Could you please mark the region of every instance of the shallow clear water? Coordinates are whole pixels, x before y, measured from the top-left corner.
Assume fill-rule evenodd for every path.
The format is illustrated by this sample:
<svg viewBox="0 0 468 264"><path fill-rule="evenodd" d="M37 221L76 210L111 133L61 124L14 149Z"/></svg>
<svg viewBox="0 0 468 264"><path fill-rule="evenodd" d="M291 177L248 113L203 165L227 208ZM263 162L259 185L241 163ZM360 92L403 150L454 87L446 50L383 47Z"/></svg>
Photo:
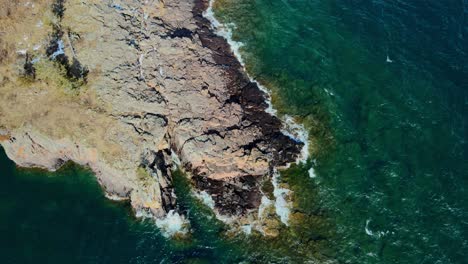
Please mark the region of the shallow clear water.
<svg viewBox="0 0 468 264"><path fill-rule="evenodd" d="M234 40L245 43L241 51L250 74L274 90L273 99L280 108L281 113L294 115L307 124L313 139L316 178L310 179L318 186L320 203L330 214L330 219L336 223L337 239L335 246L340 260L347 263L466 263L468 248L468 159L467 146L468 94L468 8L464 1L405 1L285 0L281 1L259 0L219 0L214 7L218 16L224 23L233 23Z"/></svg>

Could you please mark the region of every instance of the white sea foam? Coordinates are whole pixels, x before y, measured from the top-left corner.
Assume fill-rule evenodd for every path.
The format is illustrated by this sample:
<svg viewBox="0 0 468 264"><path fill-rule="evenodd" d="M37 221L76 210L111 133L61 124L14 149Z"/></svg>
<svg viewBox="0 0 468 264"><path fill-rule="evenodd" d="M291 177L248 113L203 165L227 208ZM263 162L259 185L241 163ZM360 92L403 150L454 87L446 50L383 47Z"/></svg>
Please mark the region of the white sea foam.
<svg viewBox="0 0 468 264"><path fill-rule="evenodd" d="M154 219L154 216L149 212L145 210L137 210L135 214L136 217L139 218Z"/></svg>
<svg viewBox="0 0 468 264"><path fill-rule="evenodd" d="M258 210L258 217L259 219L263 219L264 217L264 213L267 208L271 206L272 206L273 202L268 197L264 196L263 196L261 200L261 203Z"/></svg>
<svg viewBox="0 0 468 264"><path fill-rule="evenodd" d="M156 226L160 229L162 235L168 238L173 236L177 234L181 234L183 235L189 233L189 222L184 216L173 210L170 210L164 218L157 218L147 210L137 210L135 214L137 218L151 219L155 221Z"/></svg>
<svg viewBox="0 0 468 264"><path fill-rule="evenodd" d="M115 201L123 201L128 200L128 198L119 196L114 194L105 193L105 197L108 199Z"/></svg>
<svg viewBox="0 0 468 264"><path fill-rule="evenodd" d="M309 140L308 142L309 135L303 124L299 124L296 122L294 120L291 116L285 115L283 119L284 123L285 123L285 127L282 131L283 133L291 138L296 141L304 143L304 145L301 151L301 155L299 159L297 159L296 163L298 164L301 162L306 162L309 157Z"/></svg>
<svg viewBox="0 0 468 264"><path fill-rule="evenodd" d="M324 91L329 95L332 96L336 95L334 93L325 88L324 87Z"/></svg>
<svg viewBox="0 0 468 264"><path fill-rule="evenodd" d="M289 195L291 191L285 188L281 188L278 181L280 176L278 172L275 172L273 177L272 179L272 183L274 187L274 189L273 193L275 197L275 209L276 213L280 218L281 222L282 222L286 225L288 225L290 210L292 208L292 204L289 199Z"/></svg>
<svg viewBox="0 0 468 264"><path fill-rule="evenodd" d="M371 230L370 231L369 224L371 221L369 218L366 222L365 231L367 235L377 238L380 238L390 233L390 231L377 231L375 232Z"/></svg>
<svg viewBox="0 0 468 264"><path fill-rule="evenodd" d="M390 59L389 55L387 55L386 62L389 63L393 63L393 61L394 60Z"/></svg>
<svg viewBox="0 0 468 264"><path fill-rule="evenodd" d="M313 167L311 167L308 171L309 177L312 178L316 178L317 176Z"/></svg>
<svg viewBox="0 0 468 264"><path fill-rule="evenodd" d="M266 112L274 116L277 116L277 110L273 108L273 106L271 100L271 94L269 90L264 86L251 77L249 75L250 80L258 86L260 90L264 92L267 96L267 98L266 102L268 106L266 110Z"/></svg>
<svg viewBox="0 0 468 264"><path fill-rule="evenodd" d="M173 162L171 162L173 166L172 167L173 170L176 170L179 166L180 168L181 163L180 159L176 152L173 152L175 151L171 149L171 161Z"/></svg>
<svg viewBox="0 0 468 264"><path fill-rule="evenodd" d="M222 215L216 210L214 210L215 215L217 219L228 225L231 225L237 222L237 219L233 218L235 217L230 217L226 215Z"/></svg>
<svg viewBox="0 0 468 264"><path fill-rule="evenodd" d="M161 229L162 233L165 237L171 237L177 234L185 234L188 232L188 228L189 224L187 219L182 215L181 215L173 210L172 210L170 211L169 211L165 218L160 219L156 219L156 225Z"/></svg>
<svg viewBox="0 0 468 264"><path fill-rule="evenodd" d="M373 232L369 229L369 226L370 220L366 220L366 224L365 229L366 234L370 236L374 236Z"/></svg>
<svg viewBox="0 0 468 264"><path fill-rule="evenodd" d="M212 209L214 209L215 205L215 203L211 196L205 191L194 192L195 197L197 197L201 202L207 206Z"/></svg>
<svg viewBox="0 0 468 264"><path fill-rule="evenodd" d="M243 232L248 235L250 235L252 231L252 225L243 225L241 228L242 232Z"/></svg>

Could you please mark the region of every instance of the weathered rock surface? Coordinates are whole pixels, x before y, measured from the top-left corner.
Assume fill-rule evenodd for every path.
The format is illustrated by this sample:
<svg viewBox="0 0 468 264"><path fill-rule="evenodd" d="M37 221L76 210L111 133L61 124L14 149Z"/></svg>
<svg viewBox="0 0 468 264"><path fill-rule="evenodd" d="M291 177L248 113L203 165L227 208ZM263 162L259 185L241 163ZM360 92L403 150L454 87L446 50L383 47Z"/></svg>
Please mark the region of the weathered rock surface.
<svg viewBox="0 0 468 264"><path fill-rule="evenodd" d="M201 15L207 7L207 0L126 1L68 0L64 2L63 16L23 34L35 35L38 42L21 46L16 38L4 39L2 49L7 55L0 63L2 72L7 73L0 80L0 141L9 157L21 166L55 170L68 160L91 167L108 196L121 199L130 199L135 210L148 212L157 217L162 217L178 207L171 181L171 171L174 155L178 156L184 169L191 175L195 188L205 191L212 196L217 210L221 215L240 216L258 209L262 195L260 188L261 182L270 179L274 168L294 161L298 156L302 145L281 132L283 126L279 119L266 112L265 94L249 80L224 39L214 34L208 20ZM64 45L62 56L67 56L69 61L79 61L81 68L90 72L73 92L64 92L53 86L57 83L41 76L41 62L27 64L26 55L45 61L52 61L55 68L58 62L45 53L58 26L63 33L59 39ZM37 1L35 7L14 7L9 13L33 14L26 21L2 16L0 22L16 25L2 28L2 34L23 28L22 23L38 24L50 8L45 1ZM35 67L34 81L22 82L25 74L23 64ZM22 51L11 53L11 47ZM43 48L34 49L39 43Z"/></svg>

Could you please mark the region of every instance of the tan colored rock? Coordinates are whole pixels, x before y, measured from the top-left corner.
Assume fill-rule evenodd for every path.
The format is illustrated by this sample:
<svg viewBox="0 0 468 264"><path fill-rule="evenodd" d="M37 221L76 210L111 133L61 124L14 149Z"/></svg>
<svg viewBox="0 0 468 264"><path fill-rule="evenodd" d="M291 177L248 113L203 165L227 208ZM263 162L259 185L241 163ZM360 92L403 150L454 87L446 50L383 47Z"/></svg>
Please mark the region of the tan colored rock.
<svg viewBox="0 0 468 264"><path fill-rule="evenodd" d="M0 18L0 24L6 21L14 24L26 34L34 34L43 48L36 50L26 45L27 55L40 60L34 64L36 75L34 80L24 81L24 73L28 58L23 54L14 54L8 51L8 58L0 62L0 70L3 74L0 86L0 126L4 131L0 140L8 156L21 166L55 170L68 159L91 168L110 197L130 199L134 208L161 218L176 206L171 181L171 153L176 153L198 189L207 191L213 198L216 208L221 214L238 216L257 210L262 196L259 186L260 179L270 178L274 167L286 165L297 158L301 145L280 132L282 125L280 121L266 112L265 95L248 78L223 39L213 34L208 21L201 16L207 1L192 0L140 1L99 1L66 0L64 18L48 18L63 31L64 54L70 62L76 59L89 70L86 82L71 90L77 82L68 83L66 72L44 52L53 42L53 30L50 24L43 23L41 27L28 29L26 25L40 18L52 17L47 1L38 1L33 18ZM17 46L21 33L3 41L4 47ZM148 173L148 177L140 177L141 168ZM22 10L20 14L27 14L29 10ZM7 35L11 29L4 27Z"/></svg>

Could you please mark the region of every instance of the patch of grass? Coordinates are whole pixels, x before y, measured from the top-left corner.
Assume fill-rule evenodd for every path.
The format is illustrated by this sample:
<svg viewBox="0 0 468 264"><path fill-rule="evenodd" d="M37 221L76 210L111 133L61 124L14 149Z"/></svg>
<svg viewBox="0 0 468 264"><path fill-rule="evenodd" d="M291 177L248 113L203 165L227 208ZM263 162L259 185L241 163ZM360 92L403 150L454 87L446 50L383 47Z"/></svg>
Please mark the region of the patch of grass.
<svg viewBox="0 0 468 264"><path fill-rule="evenodd" d="M74 90L84 85L84 81L80 79L75 80L67 77L67 71L64 66L58 63L52 61L46 60L42 60L35 64L36 72L36 78L37 80L45 82L47 85L56 87L63 90L68 91Z"/></svg>
<svg viewBox="0 0 468 264"><path fill-rule="evenodd" d="M138 167L137 172L137 176L138 180L143 181L145 181L151 178L151 176L147 170L143 167Z"/></svg>

